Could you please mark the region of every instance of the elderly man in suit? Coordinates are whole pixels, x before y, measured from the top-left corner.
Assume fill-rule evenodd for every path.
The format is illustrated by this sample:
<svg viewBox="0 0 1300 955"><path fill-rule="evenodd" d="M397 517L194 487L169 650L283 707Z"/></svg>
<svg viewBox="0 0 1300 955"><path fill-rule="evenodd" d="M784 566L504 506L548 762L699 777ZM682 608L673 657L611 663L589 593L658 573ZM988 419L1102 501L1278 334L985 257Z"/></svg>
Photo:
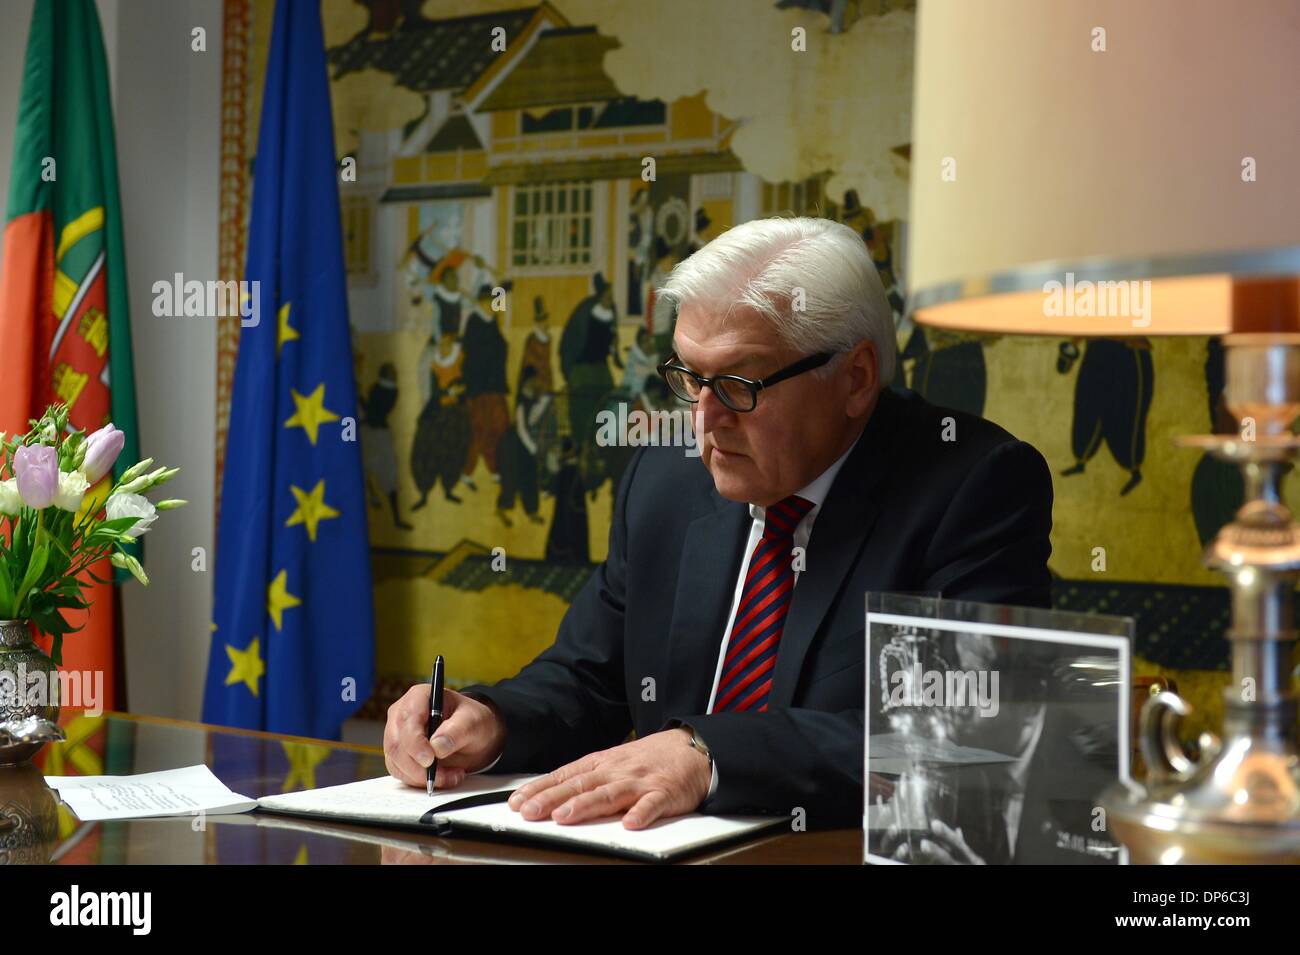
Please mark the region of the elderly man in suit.
<svg viewBox="0 0 1300 955"><path fill-rule="evenodd" d="M830 220L776 217L735 226L679 265L664 290L679 310L671 355L660 370L678 396L691 404L699 458L673 446L639 448L619 484L606 558L570 605L552 645L510 680L445 693L446 720L431 741L425 734L428 685L413 686L389 711L384 744L388 769L411 785L424 785L425 769L437 754L437 786L453 786L474 771L545 773L509 798L524 818L574 823L618 815L629 829L688 812L803 814L808 828L860 825L863 808L865 594L869 591L927 591L972 601L1048 605L1052 486L1046 463L1036 450L984 419L930 405L918 396L891 391L897 352L891 310L867 249L852 229Z"/></svg>

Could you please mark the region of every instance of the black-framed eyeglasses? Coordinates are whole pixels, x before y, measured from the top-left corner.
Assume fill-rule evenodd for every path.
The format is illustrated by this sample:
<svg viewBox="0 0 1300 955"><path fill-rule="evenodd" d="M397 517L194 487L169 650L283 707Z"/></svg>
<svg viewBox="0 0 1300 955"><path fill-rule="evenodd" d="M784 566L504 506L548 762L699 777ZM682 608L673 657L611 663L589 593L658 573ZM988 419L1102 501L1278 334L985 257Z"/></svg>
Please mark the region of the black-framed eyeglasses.
<svg viewBox="0 0 1300 955"><path fill-rule="evenodd" d="M676 396L693 404L698 401L704 386L709 386L724 405L733 411L743 413L754 410L757 404L758 392L783 381L826 364L836 352L820 352L803 358L762 379L753 380L735 375L720 375L709 378L702 376L679 364L675 353L656 368Z"/></svg>

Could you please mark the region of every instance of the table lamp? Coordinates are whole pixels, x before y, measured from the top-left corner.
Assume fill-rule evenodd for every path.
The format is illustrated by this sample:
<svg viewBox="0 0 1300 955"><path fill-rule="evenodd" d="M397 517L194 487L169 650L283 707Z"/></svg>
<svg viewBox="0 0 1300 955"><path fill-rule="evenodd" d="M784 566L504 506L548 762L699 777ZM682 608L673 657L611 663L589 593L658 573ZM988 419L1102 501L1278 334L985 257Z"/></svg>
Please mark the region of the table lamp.
<svg viewBox="0 0 1300 955"><path fill-rule="evenodd" d="M1230 588L1232 681L1227 688L1221 738L1205 733L1190 751L1177 733L1188 706L1171 692L1149 700L1139 723L1139 743L1150 772L1144 784L1121 782L1101 796L1108 828L1140 863L1300 861L1300 775L1291 656L1297 638L1292 601L1300 567L1300 529L1279 497L1279 481L1300 448L1292 429L1300 407L1300 7L1289 0L1260 0L1229 6L1207 0L984 0L921 0L918 10L914 89L912 188L907 272L910 307L918 324L957 330L1061 336L1223 335L1227 408L1242 426L1239 433L1179 439L1241 466L1247 501L1205 550L1204 561L1225 574Z"/></svg>

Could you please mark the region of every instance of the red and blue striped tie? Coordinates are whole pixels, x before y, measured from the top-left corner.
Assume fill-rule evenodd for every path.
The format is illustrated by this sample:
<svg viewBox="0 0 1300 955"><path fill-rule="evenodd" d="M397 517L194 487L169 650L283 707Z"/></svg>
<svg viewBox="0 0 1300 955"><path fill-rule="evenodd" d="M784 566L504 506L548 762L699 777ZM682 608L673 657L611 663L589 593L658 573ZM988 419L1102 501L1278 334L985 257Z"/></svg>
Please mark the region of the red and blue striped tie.
<svg viewBox="0 0 1300 955"><path fill-rule="evenodd" d="M750 559L740 602L737 608L712 712L766 710L780 640L791 599L795 577L792 563L793 537L796 526L814 505L809 500L793 495L766 508L763 534Z"/></svg>

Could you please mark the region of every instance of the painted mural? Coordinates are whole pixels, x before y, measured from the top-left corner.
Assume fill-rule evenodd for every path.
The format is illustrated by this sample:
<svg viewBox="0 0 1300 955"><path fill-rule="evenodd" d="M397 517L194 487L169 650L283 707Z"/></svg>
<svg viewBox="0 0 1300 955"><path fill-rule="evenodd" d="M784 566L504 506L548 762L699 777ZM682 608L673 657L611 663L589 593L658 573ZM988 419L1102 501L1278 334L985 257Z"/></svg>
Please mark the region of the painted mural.
<svg viewBox="0 0 1300 955"><path fill-rule="evenodd" d="M673 266L729 226L761 215L808 214L837 218L859 231L882 275L895 312L901 360L895 387L913 387L938 403L986 415L1040 448L1057 476L1053 568L1059 606L1139 616L1138 673L1172 672L1188 695L1215 710L1210 672L1223 667L1227 596L1198 561L1200 547L1233 512L1243 490L1234 471L1171 446L1172 435L1223 427L1221 355L1203 339L1066 341L935 332L911 324L905 299L913 3L908 0L662 0L653 3L567 0L520 7L480 0L323 0L339 160L355 164L341 191L376 596L379 686L372 712L426 673L435 653L446 654L453 683L506 677L550 643L568 602L605 553L614 490L633 449L598 442L594 422L602 408L673 409L675 401L653 369L667 354L674 316L656 294ZM245 207L273 0L227 0L226 154L242 158L223 168L223 222L239 221ZM223 242L223 271L238 270L239 247ZM224 331L221 361L230 368L237 333Z"/></svg>

